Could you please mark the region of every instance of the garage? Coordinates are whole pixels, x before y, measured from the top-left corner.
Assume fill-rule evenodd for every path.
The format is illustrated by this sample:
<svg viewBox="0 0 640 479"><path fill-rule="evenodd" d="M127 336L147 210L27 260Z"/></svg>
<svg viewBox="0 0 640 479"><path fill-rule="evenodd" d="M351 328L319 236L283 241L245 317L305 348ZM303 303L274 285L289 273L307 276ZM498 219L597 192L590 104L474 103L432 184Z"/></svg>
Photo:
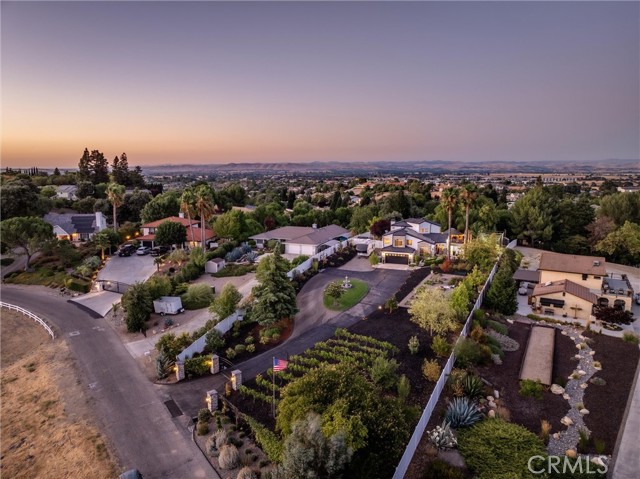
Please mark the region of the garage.
<svg viewBox="0 0 640 479"><path fill-rule="evenodd" d="M409 263L409 255L407 254L385 253L383 256L383 263L399 264L408 265Z"/></svg>

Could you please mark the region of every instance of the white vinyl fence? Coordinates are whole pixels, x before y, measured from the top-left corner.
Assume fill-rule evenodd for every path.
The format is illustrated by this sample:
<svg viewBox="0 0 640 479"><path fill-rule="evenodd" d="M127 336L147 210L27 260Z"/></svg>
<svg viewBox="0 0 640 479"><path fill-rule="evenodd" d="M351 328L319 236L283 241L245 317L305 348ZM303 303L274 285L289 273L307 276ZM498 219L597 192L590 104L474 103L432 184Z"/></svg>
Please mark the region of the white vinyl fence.
<svg viewBox="0 0 640 479"><path fill-rule="evenodd" d="M17 311L31 318L40 324L47 332L52 338L55 338L55 334L52 329L47 323L47 322L39 317L33 313L21 307L0 301L0 306L6 308Z"/></svg>
<svg viewBox="0 0 640 479"><path fill-rule="evenodd" d="M350 240L345 240L339 244L334 245L312 256L308 259L288 272L287 274L289 278L294 278L296 274L301 274L305 272L311 268L314 260L315 259L319 261L331 255L341 248L348 246Z"/></svg>
<svg viewBox="0 0 640 479"><path fill-rule="evenodd" d="M180 361L192 358L195 353L200 353L204 350L206 342L206 333L205 333L180 353L176 358ZM213 329L217 330L222 335L223 335L230 330L235 322L243 320L245 312L244 310L238 310L215 325Z"/></svg>
<svg viewBox="0 0 640 479"><path fill-rule="evenodd" d="M446 384L449 375L455 363L455 346L440 376L418 423L392 478L395 479L402 479L406 474L408 467L419 444L442 392ZM473 312L481 307L486 292L497 270L499 260L492 269L462 329L457 343L466 337L473 321ZM517 242L514 240L506 247L511 250L516 246Z"/></svg>

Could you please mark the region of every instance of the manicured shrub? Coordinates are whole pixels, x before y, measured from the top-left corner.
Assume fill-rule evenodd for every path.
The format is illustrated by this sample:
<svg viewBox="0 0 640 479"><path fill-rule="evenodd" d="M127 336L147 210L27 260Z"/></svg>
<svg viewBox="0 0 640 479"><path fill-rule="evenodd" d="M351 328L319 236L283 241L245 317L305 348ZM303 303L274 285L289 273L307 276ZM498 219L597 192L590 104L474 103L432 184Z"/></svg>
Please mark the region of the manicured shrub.
<svg viewBox="0 0 640 479"><path fill-rule="evenodd" d="M527 469L529 458L536 455L546 457L546 451L541 439L521 426L498 419L487 419L468 429L458 431L458 447L464 458L467 465L478 479L515 478L532 478L535 476Z"/></svg>
<svg viewBox="0 0 640 479"><path fill-rule="evenodd" d="M632 332L628 331L625 331L622 337L623 341L633 344L638 345L640 342L640 337Z"/></svg>
<svg viewBox="0 0 640 479"><path fill-rule="evenodd" d="M441 367L436 360L429 360L425 359L422 366L422 372L425 378L430 381L434 382L438 381L441 374Z"/></svg>
<svg viewBox="0 0 640 479"><path fill-rule="evenodd" d="M237 448L233 445L225 445L220 449L220 453L218 459L219 465L221 469L226 470L230 470L236 468L239 464L239 453Z"/></svg>
<svg viewBox="0 0 640 479"><path fill-rule="evenodd" d="M208 423L198 421L196 430L198 435L200 436L205 435L209 433L209 427Z"/></svg>
<svg viewBox="0 0 640 479"><path fill-rule="evenodd" d="M251 354L255 352L256 350L256 345L254 344L250 344L246 346L246 351Z"/></svg>
<svg viewBox="0 0 640 479"><path fill-rule="evenodd" d="M398 396L402 401L406 400L409 395L411 386L410 387L410 382L408 378L403 374L400 378L397 385L397 390Z"/></svg>
<svg viewBox="0 0 640 479"><path fill-rule="evenodd" d="M484 310L480 309L475 309L473 315L473 319L479 323L482 327L486 327L487 325L486 314Z"/></svg>
<svg viewBox="0 0 640 479"><path fill-rule="evenodd" d="M211 412L208 408L203 408L199 410L198 415L198 422L207 422L207 423L211 420L212 416Z"/></svg>
<svg viewBox="0 0 640 479"><path fill-rule="evenodd" d="M185 371L185 375L200 376L210 373L210 369L209 360L206 356L202 356L193 358L186 359L184 363Z"/></svg>
<svg viewBox="0 0 640 479"><path fill-rule="evenodd" d="M212 457L217 457L218 453L218 450L215 443L215 436L211 435L207 440L205 444L205 453Z"/></svg>
<svg viewBox="0 0 640 479"><path fill-rule="evenodd" d="M520 381L520 395L528 397L533 397L536 399L541 400L542 398L543 386L540 381L535 381L528 379Z"/></svg>
<svg viewBox="0 0 640 479"><path fill-rule="evenodd" d="M458 367L465 368L475 365L483 365L488 364L491 360L491 350L488 346L480 344L469 338L465 338L458 342L455 349L456 359L456 364Z"/></svg>
<svg viewBox="0 0 640 479"><path fill-rule="evenodd" d="M443 358L447 357L451 354L452 346L446 340L446 339L441 336L435 336L432 341L431 347L435 354L439 357Z"/></svg>
<svg viewBox="0 0 640 479"><path fill-rule="evenodd" d="M470 427L481 419L482 419L482 415L478 409L476 403L465 397L455 398L449 402L445 414L445 420L454 428L459 428Z"/></svg>
<svg viewBox="0 0 640 479"><path fill-rule="evenodd" d="M239 355L243 354L246 350L246 346L243 344L237 344L235 347L235 351L237 355Z"/></svg>
<svg viewBox="0 0 640 479"><path fill-rule="evenodd" d="M225 352L226 357L231 360L232 358L233 360L236 356L236 351L232 348L227 348L227 349Z"/></svg>
<svg viewBox="0 0 640 479"><path fill-rule="evenodd" d="M408 346L410 353L416 355L419 350L420 344L418 338L414 335L409 339Z"/></svg>

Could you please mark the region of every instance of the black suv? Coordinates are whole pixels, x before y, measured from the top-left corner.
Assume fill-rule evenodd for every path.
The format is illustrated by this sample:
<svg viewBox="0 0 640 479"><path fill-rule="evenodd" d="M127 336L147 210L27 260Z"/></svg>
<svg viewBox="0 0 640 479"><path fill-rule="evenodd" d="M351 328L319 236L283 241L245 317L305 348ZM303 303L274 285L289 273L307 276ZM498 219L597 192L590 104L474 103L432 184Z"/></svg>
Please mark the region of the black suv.
<svg viewBox="0 0 640 479"><path fill-rule="evenodd" d="M124 245L119 248L118 252L118 256L122 257L126 257L130 256L136 251L136 247L132 245Z"/></svg>
<svg viewBox="0 0 640 479"><path fill-rule="evenodd" d="M157 246L153 248L152 247L151 252L150 251L151 256L159 256L164 254L168 252L170 247L166 246Z"/></svg>

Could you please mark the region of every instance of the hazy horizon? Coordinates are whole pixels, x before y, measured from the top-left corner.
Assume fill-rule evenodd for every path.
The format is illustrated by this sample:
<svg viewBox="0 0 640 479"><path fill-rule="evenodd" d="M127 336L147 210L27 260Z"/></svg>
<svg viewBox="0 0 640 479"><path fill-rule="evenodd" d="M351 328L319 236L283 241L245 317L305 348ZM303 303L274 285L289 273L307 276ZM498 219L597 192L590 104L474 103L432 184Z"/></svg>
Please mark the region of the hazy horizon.
<svg viewBox="0 0 640 479"><path fill-rule="evenodd" d="M2 167L74 168L85 148L101 150L109 160L125 151L131 165L258 163L267 162L374 162L378 161L525 162L590 162L616 158L640 159L640 5L636 2L382 2L371 3L215 2L2 2Z"/></svg>

